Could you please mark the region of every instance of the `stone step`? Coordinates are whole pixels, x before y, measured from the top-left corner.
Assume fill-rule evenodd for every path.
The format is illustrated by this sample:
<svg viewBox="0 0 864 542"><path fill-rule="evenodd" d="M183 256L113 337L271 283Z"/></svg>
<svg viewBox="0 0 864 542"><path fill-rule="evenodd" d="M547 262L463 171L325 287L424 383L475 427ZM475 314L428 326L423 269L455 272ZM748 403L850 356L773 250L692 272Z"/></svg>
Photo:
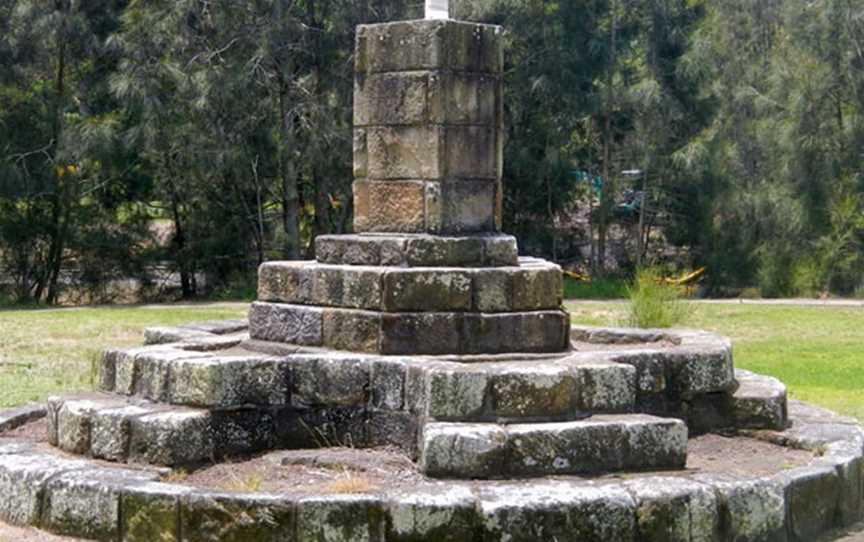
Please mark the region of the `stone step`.
<svg viewBox="0 0 864 542"><path fill-rule="evenodd" d="M542 353L565 352L568 342L569 314L562 310L551 310L501 313L414 312L394 313L348 309L255 302L250 309L250 335L253 339L305 346L322 347L335 350L393 355L491 354L527 352Z"/></svg>
<svg viewBox="0 0 864 542"><path fill-rule="evenodd" d="M446 236L407 234L373 235L328 235L318 236L315 241L317 261L321 263L343 265L414 267L482 267L515 266L519 260L516 237L503 234L492 234L465 236Z"/></svg>
<svg viewBox="0 0 864 542"><path fill-rule="evenodd" d="M582 421L514 425L454 423L427 423L423 429L421 438L420 465L425 474L438 478L479 479L509 477L530 477L572 474L595 474L615 472L683 469L686 464L688 429L681 420L631 414L627 415L598 415Z"/></svg>
<svg viewBox="0 0 864 542"><path fill-rule="evenodd" d="M112 461L171 466L193 464L227 456L249 453L273 448L276 444L279 409L256 409L252 408L215 411L157 404L102 394L84 394L65 398L53 397L48 399L48 421L49 443L67 452Z"/></svg>
<svg viewBox="0 0 864 542"><path fill-rule="evenodd" d="M745 429L761 429L782 430L787 428L788 412L786 387L777 379L769 376L759 375L745 370L735 369L735 377L739 385L731 399L732 418L736 428Z"/></svg>
<svg viewBox="0 0 864 542"><path fill-rule="evenodd" d="M388 312L480 312L494 313L560 309L562 302L562 276L560 267L546 261L521 257L517 266L489 268L362 266L324 264L312 261L289 261L264 263L259 269L258 301Z"/></svg>

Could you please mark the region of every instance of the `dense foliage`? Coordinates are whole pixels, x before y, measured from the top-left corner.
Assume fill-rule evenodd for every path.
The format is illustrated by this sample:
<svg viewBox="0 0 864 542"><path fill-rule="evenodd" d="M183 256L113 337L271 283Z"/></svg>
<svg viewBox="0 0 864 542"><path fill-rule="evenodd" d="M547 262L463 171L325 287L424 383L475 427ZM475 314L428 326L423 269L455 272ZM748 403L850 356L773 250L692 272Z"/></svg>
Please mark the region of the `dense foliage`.
<svg viewBox="0 0 864 542"><path fill-rule="evenodd" d="M148 296L165 294L159 282L165 271L179 275L178 293L188 298L233 283L253 283L257 264L269 258L310 258L314 234L351 230L351 130L353 43L356 24L418 17L419 2L395 0L0 0L0 286L17 300L53 303L66 299L105 300L115 294L110 282L134 278ZM579 264L597 274L655 263L708 266L709 287L716 293L754 286L766 295L853 293L864 281L864 7L856 0L648 0L644 1L450 0L459 18L502 24L508 29L505 229L519 235L525 251Z"/></svg>

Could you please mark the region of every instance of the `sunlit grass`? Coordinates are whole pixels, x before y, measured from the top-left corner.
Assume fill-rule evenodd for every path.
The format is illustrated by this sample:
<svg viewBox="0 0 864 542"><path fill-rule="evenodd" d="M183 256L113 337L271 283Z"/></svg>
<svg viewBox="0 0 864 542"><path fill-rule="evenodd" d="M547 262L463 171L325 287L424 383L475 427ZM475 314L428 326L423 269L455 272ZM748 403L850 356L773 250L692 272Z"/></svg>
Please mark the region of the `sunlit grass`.
<svg viewBox="0 0 864 542"><path fill-rule="evenodd" d="M138 345L142 343L144 327L158 325L178 325L195 321L244 317L248 308L244 304L214 305L65 309L55 310L0 310L0 407L12 406L33 401L41 401L53 393L89 390L93 387L94 363L105 348Z"/></svg>
<svg viewBox="0 0 864 542"><path fill-rule="evenodd" d="M792 398L803 400L864 420L864 308L772 306L694 304L684 327L712 330L733 339L735 367L775 376L786 383ZM575 323L590 325L619 325L627 319L627 305L622 303L600 302L567 303Z"/></svg>

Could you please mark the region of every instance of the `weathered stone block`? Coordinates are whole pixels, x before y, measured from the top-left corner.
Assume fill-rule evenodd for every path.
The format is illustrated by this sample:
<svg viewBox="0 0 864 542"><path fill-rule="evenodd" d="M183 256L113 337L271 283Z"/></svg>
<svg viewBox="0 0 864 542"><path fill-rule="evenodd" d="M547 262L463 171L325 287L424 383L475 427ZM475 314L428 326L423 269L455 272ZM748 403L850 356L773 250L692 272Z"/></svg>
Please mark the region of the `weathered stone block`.
<svg viewBox="0 0 864 542"><path fill-rule="evenodd" d="M120 491L122 513L120 517L120 528L123 542L150 542L155 540L173 542L180 540L180 498L191 494L195 491L190 487L156 483L142 483Z"/></svg>
<svg viewBox="0 0 864 542"><path fill-rule="evenodd" d="M467 272L449 270L391 269L383 276L383 310L396 312L403 311L449 311L470 310L472 302L471 277Z"/></svg>
<svg viewBox="0 0 864 542"><path fill-rule="evenodd" d="M801 541L814 540L822 533L835 526L835 522L838 512L840 489L840 481L836 471L831 466L804 467L783 472L776 477L786 485L786 498L789 526L794 539Z"/></svg>
<svg viewBox="0 0 864 542"><path fill-rule="evenodd" d="M646 542L711 542L720 539L720 525L719 506L715 492L708 486L682 478L666 477L650 477L625 482L626 487L636 501L637 539Z"/></svg>
<svg viewBox="0 0 864 542"><path fill-rule="evenodd" d="M446 131L446 141L443 145L443 169L437 178L486 179L497 181L499 174L497 166L497 141L498 133L496 128L476 126L447 126ZM494 186L491 190L493 198L488 204L494 217Z"/></svg>
<svg viewBox="0 0 864 542"><path fill-rule="evenodd" d="M324 312L323 325L323 344L332 349L373 353L380 351L380 341L382 322L382 313L367 311L354 311L334 309L328 309Z"/></svg>
<svg viewBox="0 0 864 542"><path fill-rule="evenodd" d="M147 409L134 405L129 405L121 408L101 410L92 420L90 451L94 457L117 462L125 461L128 454L129 439L131 434L130 421L132 417L148 413Z"/></svg>
<svg viewBox="0 0 864 542"><path fill-rule="evenodd" d="M310 346L319 346L323 343L322 330L323 310L315 307L305 307L256 302L252 304L250 311L250 334L253 339Z"/></svg>
<svg viewBox="0 0 864 542"><path fill-rule="evenodd" d="M397 493L391 496L387 508L387 540L395 542L418 542L428 540L434 540L440 542L461 542L478 539L479 517L476 511L476 498L469 487L465 487L442 484L428 489Z"/></svg>
<svg viewBox="0 0 864 542"><path fill-rule="evenodd" d="M594 362L576 364L573 369L578 376L581 394L579 404L580 409L587 412L624 413L632 411L636 400L636 371L632 366L612 363Z"/></svg>
<svg viewBox="0 0 864 542"><path fill-rule="evenodd" d="M358 73L370 73L444 69L463 72L500 73L503 63L503 33L501 27L454 21L420 20L358 26L355 59L355 68Z"/></svg>
<svg viewBox="0 0 864 542"><path fill-rule="evenodd" d="M512 310L512 281L514 274L504 269L477 270L473 275L475 296L475 308L481 312L506 312Z"/></svg>
<svg viewBox="0 0 864 542"><path fill-rule="evenodd" d="M306 270L307 262L293 261L282 261L278 262L266 262L259 267L258 284L258 301L290 301L295 303L304 304L311 302L313 298L313 277Z"/></svg>
<svg viewBox="0 0 864 542"><path fill-rule="evenodd" d="M409 366L402 361L383 358L371 361L370 388L370 405L377 409L397 411L402 409L405 405L405 396L406 382Z"/></svg>
<svg viewBox="0 0 864 542"><path fill-rule="evenodd" d="M368 156L368 171L370 179L384 179L388 180L411 179L423 180L430 179L440 179L446 176L447 170L444 161L448 151L447 138L448 131L442 127L431 125L424 126L401 126L371 127L366 129ZM454 137L453 149L455 150L457 134L466 145L469 134L458 132ZM471 148L477 148L481 146L475 143Z"/></svg>
<svg viewBox="0 0 864 542"><path fill-rule="evenodd" d="M685 398L696 394L734 390L737 386L734 377L731 349L721 348L711 348L697 349L678 349L671 351L666 357L670 368L671 380L671 389Z"/></svg>
<svg viewBox="0 0 864 542"><path fill-rule="evenodd" d="M360 73L355 77L354 96L354 127L363 127L371 125L399 125L422 124L429 121L429 108L430 80L437 80L429 72L415 71L414 72L366 74Z"/></svg>
<svg viewBox="0 0 864 542"><path fill-rule="evenodd" d="M505 472L518 475L564 474L609 472L624 470L638 470L683 468L686 460L687 428L684 422L641 415L613 416L603 415L593 417L583 421L545 424L521 424L508 427L508 457Z"/></svg>
<svg viewBox="0 0 864 542"><path fill-rule="evenodd" d="M83 399L64 401L64 403L57 413L57 446L67 452L81 455L89 453L91 442L91 419L95 411L104 405L95 401Z"/></svg>
<svg viewBox="0 0 864 542"><path fill-rule="evenodd" d="M421 450L420 465L423 472L431 477L476 478L487 478L501 475L507 451L507 435L503 429L493 424L467 424L427 423L423 431Z"/></svg>
<svg viewBox="0 0 864 542"><path fill-rule="evenodd" d="M447 125L482 125L496 127L500 121L499 102L501 95L501 79L498 75L460 72L440 72L429 75L429 87L428 120L433 123Z"/></svg>
<svg viewBox="0 0 864 542"><path fill-rule="evenodd" d="M384 542L386 523L383 505L376 497L361 495L332 495L328 496L302 498L297 504L297 540L301 542L339 542L346 541L369 542Z"/></svg>
<svg viewBox="0 0 864 542"><path fill-rule="evenodd" d="M217 540L228 542L244 542L258 540L293 542L295 540L294 531L297 516L294 507L281 498L265 496L251 496L226 493L197 493L181 497L180 506L181 530L184 540L191 542L201 542Z"/></svg>
<svg viewBox="0 0 864 542"><path fill-rule="evenodd" d="M514 272L512 279L513 297L512 310L521 311L527 311L551 308L562 303L563 281L560 267L543 262L543 265L527 265L522 269Z"/></svg>
<svg viewBox="0 0 864 542"><path fill-rule="evenodd" d="M120 499L120 491L122 487L132 484L153 481L157 475L136 471L116 469L91 469L67 473L53 479L47 484L41 518L41 525L51 531L68 535L100 540L119 539Z"/></svg>
<svg viewBox="0 0 864 542"><path fill-rule="evenodd" d="M731 408L735 426L739 428L766 429L784 430L786 426L787 418L787 398L785 386L778 380L772 377L757 375L747 371L735 370L735 377L739 385L731 400Z"/></svg>
<svg viewBox="0 0 864 542"><path fill-rule="evenodd" d="M213 457L215 454L210 415L207 411L188 410L177 408L175 410L150 414L132 419L130 426L131 432L129 450L130 461L169 466L192 463Z"/></svg>
<svg viewBox="0 0 864 542"><path fill-rule="evenodd" d="M121 351L116 349L110 349L105 351L101 354L98 373L98 389L104 391L113 391L115 388L115 369L117 357L121 355Z"/></svg>
<svg viewBox="0 0 864 542"><path fill-rule="evenodd" d="M316 256L319 263L350 265L373 265L423 267L482 267L515 266L518 261L516 240L511 236L498 234L455 237L417 234L399 235L343 235L319 236L316 240Z"/></svg>
<svg viewBox="0 0 864 542"><path fill-rule="evenodd" d="M388 446L398 448L409 457L416 457L418 452L417 447L419 426L417 417L410 413L372 409L367 412L368 440L368 445L373 447L382 446Z"/></svg>
<svg viewBox="0 0 864 542"><path fill-rule="evenodd" d="M457 364L444 364L428 368L427 374L425 415L435 419L444 420L474 420L486 417L491 401L487 399L489 395L489 384L490 376L489 372L469 366L463 367Z"/></svg>
<svg viewBox="0 0 864 542"><path fill-rule="evenodd" d="M215 410L210 413L210 428L208 436L213 445L213 457L218 458L234 456L272 449L276 441L276 423L274 417L282 414L286 409L276 408L272 410L257 409Z"/></svg>
<svg viewBox="0 0 864 542"><path fill-rule="evenodd" d="M435 354L459 351L461 319L459 315L454 313L384 313L382 317L382 330L380 348L380 353L393 355L410 354Z"/></svg>
<svg viewBox="0 0 864 542"><path fill-rule="evenodd" d="M828 445L826 454L812 465L817 466L830 466L836 470L840 482L838 522L843 526L848 526L856 523L864 517L864 460L860 443L845 441Z"/></svg>
<svg viewBox="0 0 864 542"><path fill-rule="evenodd" d="M365 129L361 128L355 128L353 132L353 175L355 179L361 179L367 177L369 173L368 164L368 154L367 133ZM357 202L355 199L355 213Z"/></svg>
<svg viewBox="0 0 864 542"><path fill-rule="evenodd" d="M47 482L62 473L84 468L87 464L82 461L63 460L43 454L27 453L28 454L0 455L0 520L15 525L25 526L38 524L42 507L43 491Z"/></svg>
<svg viewBox="0 0 864 542"><path fill-rule="evenodd" d="M579 383L576 375L567 368L559 366L535 364L528 366L519 366L513 365L496 369L487 367L490 372L490 385L492 408L495 417L509 419L539 418L548 419L563 418L571 415L576 411L579 398Z"/></svg>
<svg viewBox="0 0 864 542"><path fill-rule="evenodd" d="M484 527L483 540L493 542L534 542L540 540L564 542L580 542L631 541L636 539L635 513L633 500L623 488L610 485L573 484L569 482L548 482L529 484L504 484L483 489L480 496L480 510Z"/></svg>
<svg viewBox="0 0 864 542"><path fill-rule="evenodd" d="M355 232L424 232L426 225L425 200L425 184L421 181L383 181L359 180L354 182L355 211L354 224Z"/></svg>
<svg viewBox="0 0 864 542"><path fill-rule="evenodd" d="M364 360L342 357L323 356L319 357L305 357L293 363L293 379L292 401L294 405L303 407L318 406L361 406L367 404L370 375L370 366Z"/></svg>
<svg viewBox="0 0 864 542"><path fill-rule="evenodd" d="M497 183L493 181L479 180L447 180L440 183L440 197L437 207L438 217L434 219L440 227L429 230L447 233L485 232L495 231L495 218L494 214ZM432 207L427 200L428 219L432 221Z"/></svg>
<svg viewBox="0 0 864 542"><path fill-rule="evenodd" d="M745 542L783 542L787 540L785 523L786 509L783 483L765 478L745 479L723 474L696 474L693 479L711 485L717 494L724 539Z"/></svg>
<svg viewBox="0 0 864 542"><path fill-rule="evenodd" d="M569 316L564 311L534 311L526 312L480 314L465 314L463 319L462 340L462 352L468 354L515 352L560 352L566 348L568 341Z"/></svg>
<svg viewBox="0 0 864 542"><path fill-rule="evenodd" d="M330 407L302 408L296 410L296 416L286 412L280 416L280 420L284 426L279 429L282 436L282 447L293 449L328 447L368 447L367 412L366 407Z"/></svg>

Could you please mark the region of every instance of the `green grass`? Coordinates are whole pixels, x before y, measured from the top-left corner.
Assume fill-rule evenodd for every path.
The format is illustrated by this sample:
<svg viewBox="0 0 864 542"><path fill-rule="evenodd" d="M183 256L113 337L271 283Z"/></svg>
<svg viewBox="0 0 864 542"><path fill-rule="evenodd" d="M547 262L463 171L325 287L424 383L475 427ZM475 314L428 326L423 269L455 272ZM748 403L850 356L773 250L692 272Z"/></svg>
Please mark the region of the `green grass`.
<svg viewBox="0 0 864 542"><path fill-rule="evenodd" d="M864 309L859 308L695 304L684 327L706 329L728 336L733 340L735 366L780 378L787 386L791 398L807 401L864 420ZM568 304L575 323L590 325L618 325L627 320L627 305L623 303L578 302Z"/></svg>
<svg viewBox="0 0 864 542"><path fill-rule="evenodd" d="M564 299L599 300L622 299L628 297L628 283L626 280L614 278L601 278L595 279L589 282L579 281L565 276L564 281Z"/></svg>
<svg viewBox="0 0 864 542"><path fill-rule="evenodd" d="M65 309L53 310L0 310L0 407L13 406L33 401L41 401L53 393L90 390L93 386L95 362L104 348L140 345L143 341L143 328L156 325L178 325L195 321L244 317L248 306L241 304L213 305Z"/></svg>

